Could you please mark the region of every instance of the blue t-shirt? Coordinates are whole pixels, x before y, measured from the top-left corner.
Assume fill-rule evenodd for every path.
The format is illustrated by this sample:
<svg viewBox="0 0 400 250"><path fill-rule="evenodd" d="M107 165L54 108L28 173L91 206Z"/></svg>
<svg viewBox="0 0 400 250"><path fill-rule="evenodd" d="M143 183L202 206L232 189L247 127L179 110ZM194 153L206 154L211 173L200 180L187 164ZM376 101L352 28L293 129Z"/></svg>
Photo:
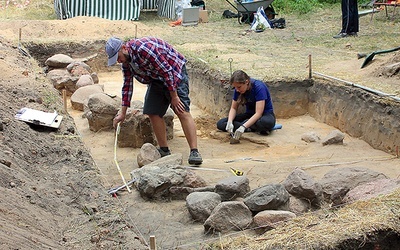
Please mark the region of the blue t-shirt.
<svg viewBox="0 0 400 250"><path fill-rule="evenodd" d="M269 90L266 84L262 81L251 78L250 80L252 87L252 88L244 93L244 96L246 100L245 107L246 105L246 113L249 114L255 114L256 102L258 101L265 100L265 105L263 114L272 113L273 113L273 106ZM240 93L236 91L236 89L235 88L233 96L233 100L237 101L240 94Z"/></svg>

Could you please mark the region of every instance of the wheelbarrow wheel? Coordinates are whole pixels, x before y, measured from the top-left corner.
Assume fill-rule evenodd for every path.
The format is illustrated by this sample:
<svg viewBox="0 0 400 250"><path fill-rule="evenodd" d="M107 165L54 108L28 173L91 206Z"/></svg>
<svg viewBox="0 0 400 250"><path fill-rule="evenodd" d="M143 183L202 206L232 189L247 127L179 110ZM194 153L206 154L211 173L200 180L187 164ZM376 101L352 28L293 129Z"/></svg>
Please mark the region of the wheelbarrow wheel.
<svg viewBox="0 0 400 250"><path fill-rule="evenodd" d="M249 18L248 14L244 13L239 13L238 21L240 25L241 24L248 23Z"/></svg>
<svg viewBox="0 0 400 250"><path fill-rule="evenodd" d="M240 13L238 13L238 22L240 25L243 24L242 19L242 14Z"/></svg>
<svg viewBox="0 0 400 250"><path fill-rule="evenodd" d="M275 19L275 16L276 14L272 5L269 5L268 7L264 9L264 11L267 16L269 20Z"/></svg>
<svg viewBox="0 0 400 250"><path fill-rule="evenodd" d="M251 14L245 13L239 13L238 21L240 25L241 24L245 23L250 24L252 23L254 18L254 14L252 12Z"/></svg>

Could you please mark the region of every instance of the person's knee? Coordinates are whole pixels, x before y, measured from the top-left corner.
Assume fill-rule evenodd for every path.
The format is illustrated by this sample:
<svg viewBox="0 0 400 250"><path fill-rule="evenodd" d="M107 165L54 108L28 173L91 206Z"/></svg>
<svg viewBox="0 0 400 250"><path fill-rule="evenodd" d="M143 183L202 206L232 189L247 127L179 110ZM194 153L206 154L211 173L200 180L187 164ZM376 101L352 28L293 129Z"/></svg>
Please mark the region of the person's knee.
<svg viewBox="0 0 400 250"><path fill-rule="evenodd" d="M216 125L217 127L217 129L224 131L225 131L226 127L226 121L227 123L226 119L222 119L218 121Z"/></svg>
<svg viewBox="0 0 400 250"><path fill-rule="evenodd" d="M187 121L191 119L193 119L193 118L190 112L184 111L185 112L176 113L176 114L178 118L181 122L183 121Z"/></svg>
<svg viewBox="0 0 400 250"><path fill-rule="evenodd" d="M272 130L272 129L275 125L275 120L273 119L268 119L264 118L266 119L261 119L256 122L255 130L258 131L268 131Z"/></svg>

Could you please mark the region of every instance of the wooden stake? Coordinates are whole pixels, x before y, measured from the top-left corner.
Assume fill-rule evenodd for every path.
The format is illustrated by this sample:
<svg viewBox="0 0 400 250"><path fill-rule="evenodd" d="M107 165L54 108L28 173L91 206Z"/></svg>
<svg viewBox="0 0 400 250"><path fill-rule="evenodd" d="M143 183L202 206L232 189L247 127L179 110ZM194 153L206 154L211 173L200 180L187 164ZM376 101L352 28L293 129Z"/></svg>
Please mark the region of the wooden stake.
<svg viewBox="0 0 400 250"><path fill-rule="evenodd" d="M154 235L151 235L150 238L150 250L156 250L156 240Z"/></svg>
<svg viewBox="0 0 400 250"><path fill-rule="evenodd" d="M309 57L309 79L313 78L312 77L312 71L311 58L311 54L307 57Z"/></svg>
<svg viewBox="0 0 400 250"><path fill-rule="evenodd" d="M19 34L18 43L20 46L21 42L22 28L19 28Z"/></svg>
<svg viewBox="0 0 400 250"><path fill-rule="evenodd" d="M67 96L66 91L64 88L62 91L63 98L64 110L67 114L68 113L67 110Z"/></svg>

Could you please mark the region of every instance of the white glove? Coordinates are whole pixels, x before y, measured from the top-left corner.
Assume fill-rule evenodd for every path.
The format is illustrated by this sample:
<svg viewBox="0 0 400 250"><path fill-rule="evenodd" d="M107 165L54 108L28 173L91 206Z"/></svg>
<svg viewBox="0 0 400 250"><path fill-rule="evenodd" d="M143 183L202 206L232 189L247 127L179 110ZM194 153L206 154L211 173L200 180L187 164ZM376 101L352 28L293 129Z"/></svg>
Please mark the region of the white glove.
<svg viewBox="0 0 400 250"><path fill-rule="evenodd" d="M246 128L242 125L243 126L241 126L236 130L234 135L233 138L237 140L239 140L241 136L244 132Z"/></svg>
<svg viewBox="0 0 400 250"><path fill-rule="evenodd" d="M234 126L232 122L233 121L228 121L226 127L226 131L231 134L233 133Z"/></svg>

